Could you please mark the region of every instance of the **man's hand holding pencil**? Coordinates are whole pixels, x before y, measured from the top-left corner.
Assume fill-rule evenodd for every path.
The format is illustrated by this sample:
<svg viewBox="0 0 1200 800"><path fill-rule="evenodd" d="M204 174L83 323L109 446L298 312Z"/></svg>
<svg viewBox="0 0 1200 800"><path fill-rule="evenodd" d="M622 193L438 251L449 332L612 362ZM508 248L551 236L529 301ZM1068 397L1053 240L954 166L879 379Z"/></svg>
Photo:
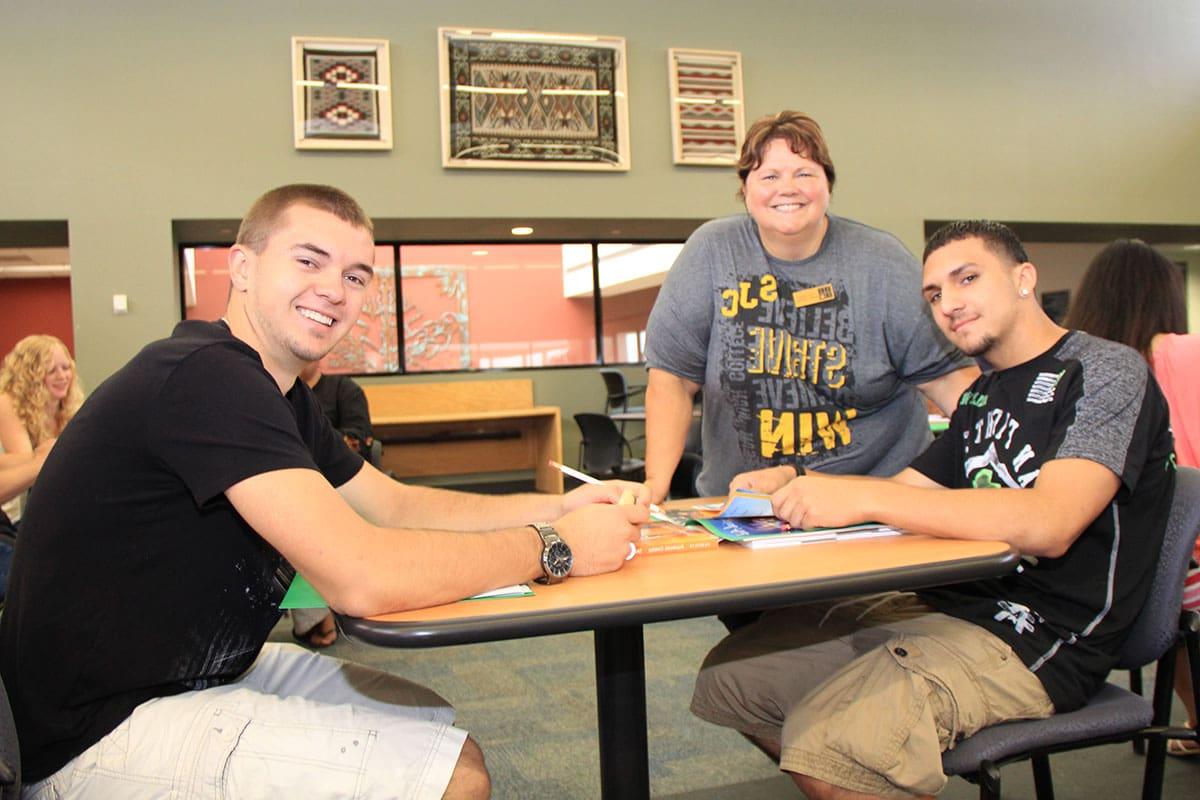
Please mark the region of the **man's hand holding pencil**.
<svg viewBox="0 0 1200 800"><path fill-rule="evenodd" d="M651 492L645 484L621 480L602 481L598 478L550 459L549 464L566 475L580 481L582 485L564 495L563 500L564 512L591 503L601 502L621 503L623 495L627 492L631 494L633 504L648 507L652 519L670 522L658 506L651 503Z"/></svg>
<svg viewBox="0 0 1200 800"><path fill-rule="evenodd" d="M613 522L618 529L627 525L636 525L636 535L623 540L626 549L622 554L624 562L636 556L636 543L640 536L641 526L651 517L661 516L657 508L650 504L650 491L644 484L620 480L602 481L595 477L549 459L549 464L566 475L580 481L582 485L565 494L563 498L563 509L568 518L583 515L597 516L605 513L596 507L608 504L620 506L623 519ZM581 574L578 557L573 573ZM575 545L568 541L574 551ZM607 571L603 567L598 571ZM648 509L655 509L648 514Z"/></svg>

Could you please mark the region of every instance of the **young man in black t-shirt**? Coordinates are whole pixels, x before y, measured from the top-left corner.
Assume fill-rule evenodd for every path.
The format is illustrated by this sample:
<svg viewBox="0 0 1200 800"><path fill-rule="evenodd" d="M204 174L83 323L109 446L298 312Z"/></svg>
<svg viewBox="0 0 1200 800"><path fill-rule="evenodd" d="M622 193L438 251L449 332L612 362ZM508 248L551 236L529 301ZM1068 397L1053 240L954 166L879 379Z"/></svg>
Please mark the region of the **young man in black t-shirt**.
<svg viewBox="0 0 1200 800"><path fill-rule="evenodd" d="M298 375L304 364L323 357L354 324L373 279L371 222L352 199L332 187L297 185L273 190L258 200L244 219L229 260L232 289L226 317L218 322L183 321L169 338L150 344L94 392L54 446L24 517L0 632L0 665L17 721L27 790L36 797L283 796L426 797L487 795L489 783L481 752L453 723L453 711L435 693L391 675L310 653L292 645L266 645L293 565L339 612L362 616L449 602L502 585L619 569L647 516L645 487L618 483L585 487L564 495L479 496L400 484L384 476L349 450ZM639 505L616 505L626 488L639 493ZM557 529L539 530L525 524L549 519Z"/></svg>
<svg viewBox="0 0 1200 800"><path fill-rule="evenodd" d="M946 226L931 238L924 256L923 292L942 331L967 355L985 358L992 368L964 391L947 431L905 470L890 479L801 474L787 466L742 474L732 485L773 492L774 511L797 527L836 526L873 520L933 536L1007 541L1023 554L1022 566L1008 576L927 590L771 613L729 636L710 653L698 679L692 710L703 718L741 730L777 756L809 797L924 796L942 790L941 752L958 739L1006 719L1040 717L1077 708L1099 689L1146 598L1164 533L1175 480L1167 407L1143 360L1133 349L1063 329L1047 317L1034 296L1037 272L1013 232L995 223L967 222Z"/></svg>

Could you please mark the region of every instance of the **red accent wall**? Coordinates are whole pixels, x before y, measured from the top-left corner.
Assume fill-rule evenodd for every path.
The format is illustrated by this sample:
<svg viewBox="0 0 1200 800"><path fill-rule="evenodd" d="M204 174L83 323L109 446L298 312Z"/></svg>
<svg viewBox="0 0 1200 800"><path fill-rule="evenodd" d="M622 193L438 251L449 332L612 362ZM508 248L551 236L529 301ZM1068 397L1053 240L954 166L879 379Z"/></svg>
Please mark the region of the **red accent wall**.
<svg viewBox="0 0 1200 800"><path fill-rule="evenodd" d="M197 247L195 253L196 305L186 309L185 318L213 321L222 317L226 308L229 289L228 256L230 247Z"/></svg>
<svg viewBox="0 0 1200 800"><path fill-rule="evenodd" d="M528 358L533 351L543 353L542 367L594 363L595 356L592 297L576 299L563 297L561 246L548 244L510 245L478 244L470 245L403 245L400 250L401 267L438 266L465 272L467 288L468 334L472 367L479 367L481 357L496 358L515 357ZM419 313L407 315L417 321L437 318L443 311L457 309L457 303L439 295L435 279L419 279L402 277L404 304ZM461 369L455 354L445 350L435 359L420 365L409 363L409 369ZM476 250L487 250L486 255L474 256Z"/></svg>
<svg viewBox="0 0 1200 800"><path fill-rule="evenodd" d="M62 340L74 357L73 321L69 278L0 279L0 357L8 353L21 338L33 334L50 334Z"/></svg>
<svg viewBox="0 0 1200 800"><path fill-rule="evenodd" d="M470 270L467 280L470 303L470 328L472 344L512 343L514 355L526 349L526 343L532 343L534 351L549 347L556 352L549 353L545 366L593 363L595 359L593 302L591 298L581 299L564 298L561 265L555 264L549 269L528 269ZM479 351L473 356L473 366L479 366Z"/></svg>
<svg viewBox="0 0 1200 800"><path fill-rule="evenodd" d="M615 335L630 332L639 332L645 330L650 312L658 296L658 286L618 295L603 298L603 342L605 361L610 364L623 362L616 350L614 339ZM638 361L642 360L642 353L623 354L626 359Z"/></svg>

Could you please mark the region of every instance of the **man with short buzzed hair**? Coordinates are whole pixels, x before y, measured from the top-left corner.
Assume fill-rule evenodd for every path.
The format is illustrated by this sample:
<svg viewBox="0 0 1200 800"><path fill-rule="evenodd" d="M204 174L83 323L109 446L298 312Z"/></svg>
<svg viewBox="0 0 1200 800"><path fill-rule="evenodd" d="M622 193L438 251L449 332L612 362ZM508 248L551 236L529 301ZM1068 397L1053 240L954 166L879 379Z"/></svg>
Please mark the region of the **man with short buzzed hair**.
<svg viewBox="0 0 1200 800"><path fill-rule="evenodd" d="M340 613L364 616L450 602L493 588L542 578L549 582L619 569L647 517L648 491L631 482L584 486L565 495L481 496L402 484L385 477L346 446L298 375L305 364L321 358L352 328L373 282L372 224L352 197L332 187L301 184L273 189L253 204L228 258L232 289L225 318L217 322L182 321L170 338L151 343L95 391L55 444L24 518L6 609L0 622L0 665L18 725L27 795L145 798L166 796L420 798L488 796L490 782L479 748L453 725L453 709L432 691L385 673L265 640L280 616L279 605L295 566ZM623 491L633 491L639 504L617 505Z"/></svg>

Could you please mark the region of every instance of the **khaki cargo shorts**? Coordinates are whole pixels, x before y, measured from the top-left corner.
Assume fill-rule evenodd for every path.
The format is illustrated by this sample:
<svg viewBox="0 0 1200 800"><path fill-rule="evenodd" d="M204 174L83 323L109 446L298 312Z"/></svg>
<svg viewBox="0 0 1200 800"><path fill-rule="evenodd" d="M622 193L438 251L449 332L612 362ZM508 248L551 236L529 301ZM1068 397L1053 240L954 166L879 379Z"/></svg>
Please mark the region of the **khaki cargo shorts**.
<svg viewBox="0 0 1200 800"><path fill-rule="evenodd" d="M935 612L911 594L892 594L773 611L727 637L708 655L697 679L691 710L701 718L781 745L781 770L808 775L853 791L896 797L940 792L947 781L941 769L941 752L984 727L1014 718L1045 718L1054 710L1040 682L1003 641L976 625Z"/></svg>

